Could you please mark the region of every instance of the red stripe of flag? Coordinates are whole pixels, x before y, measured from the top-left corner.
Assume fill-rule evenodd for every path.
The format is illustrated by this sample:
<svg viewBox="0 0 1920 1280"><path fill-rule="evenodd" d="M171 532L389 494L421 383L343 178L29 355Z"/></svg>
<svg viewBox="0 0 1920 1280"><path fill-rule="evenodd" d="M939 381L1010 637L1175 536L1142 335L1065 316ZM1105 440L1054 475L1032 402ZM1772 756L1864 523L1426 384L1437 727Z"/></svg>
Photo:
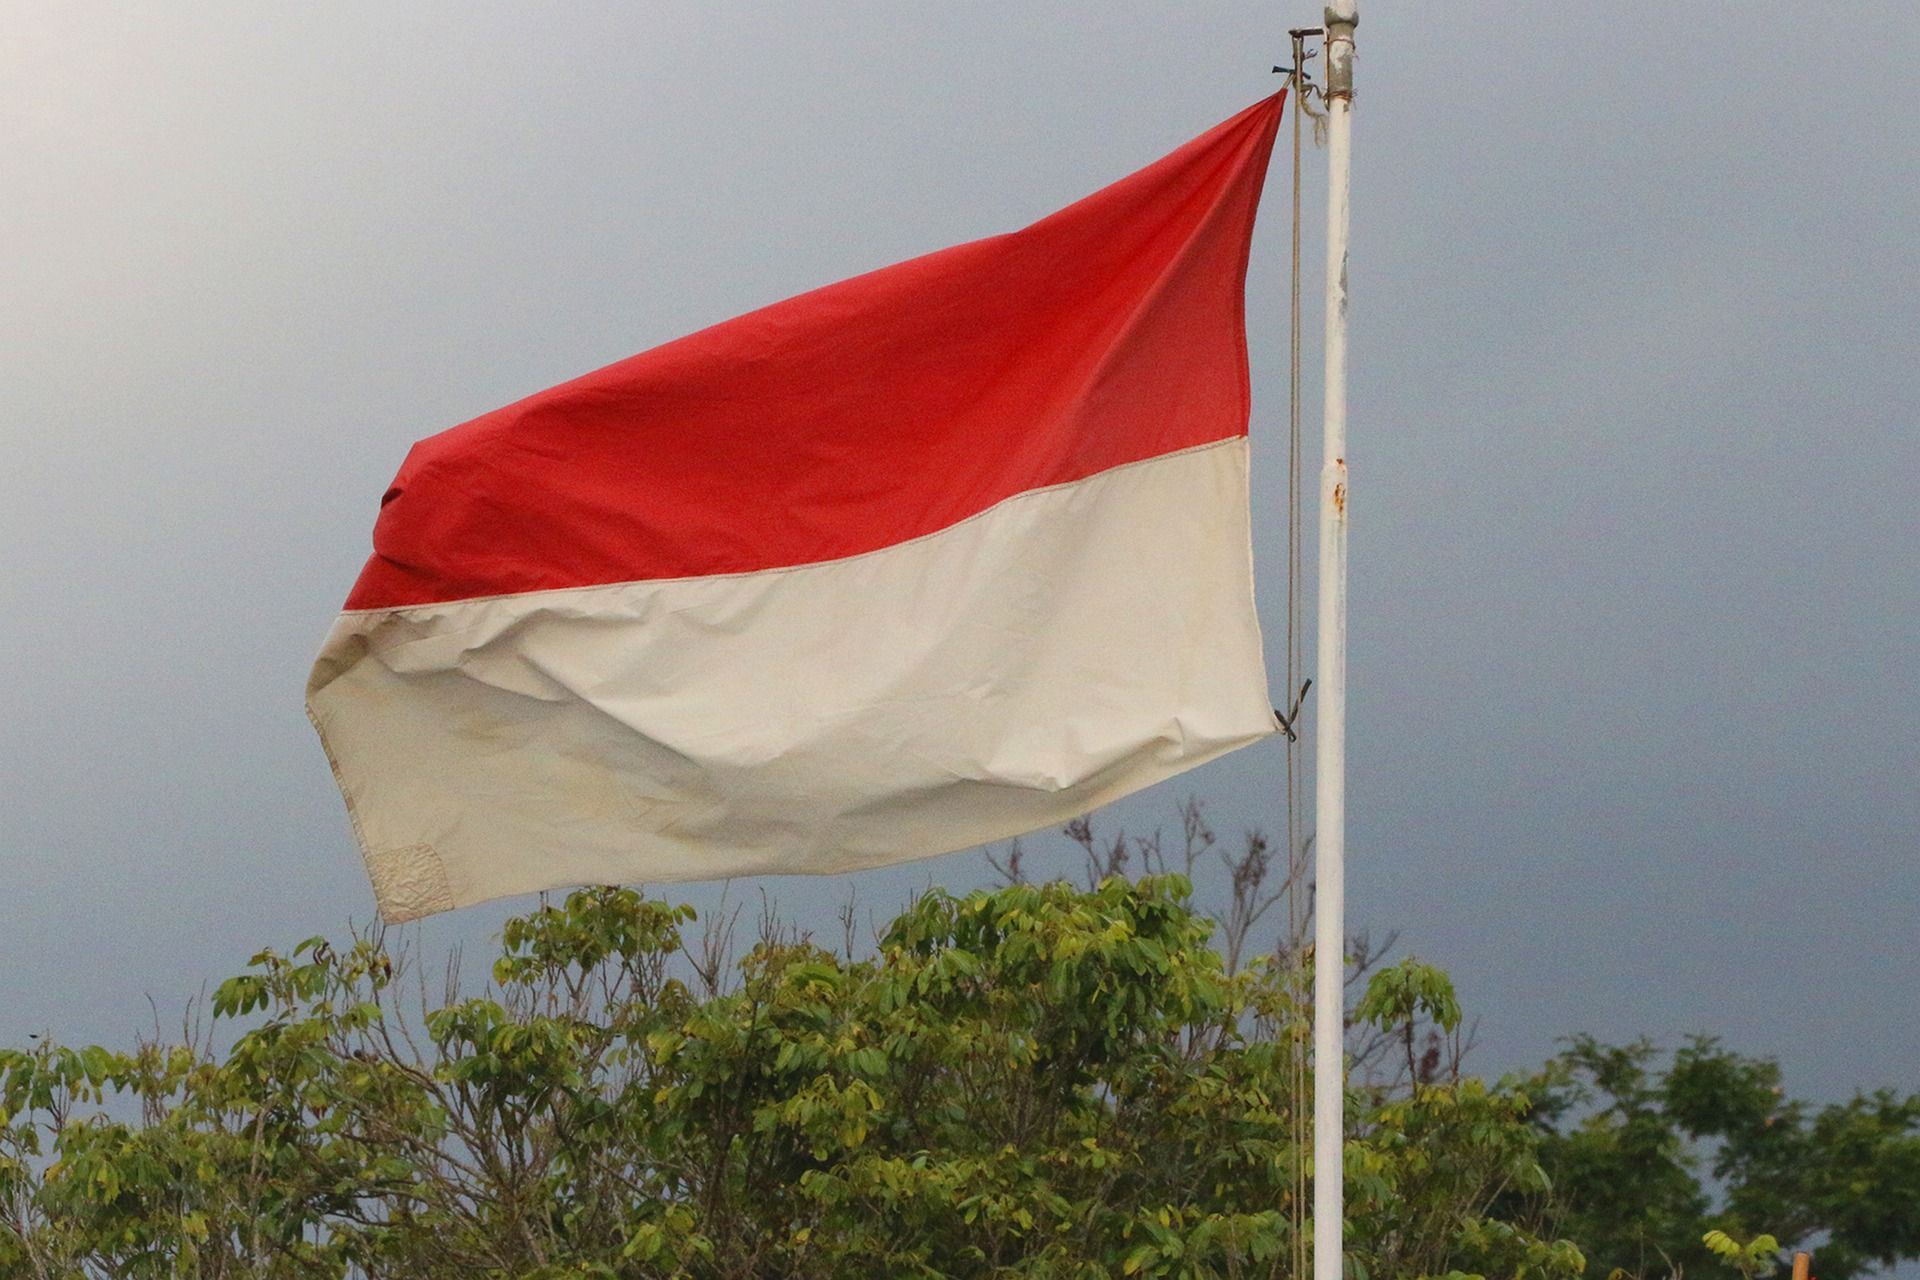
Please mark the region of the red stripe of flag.
<svg viewBox="0 0 1920 1280"><path fill-rule="evenodd" d="M568 587L734 573L827 561L888 547L949 527L1012 496L1246 433L1249 403L1242 307L1247 243L1282 105L1276 94L1153 164L1021 231L944 250L792 298L606 367L432 437L414 446L382 505L371 558L346 603L349 610L378 609Z"/></svg>

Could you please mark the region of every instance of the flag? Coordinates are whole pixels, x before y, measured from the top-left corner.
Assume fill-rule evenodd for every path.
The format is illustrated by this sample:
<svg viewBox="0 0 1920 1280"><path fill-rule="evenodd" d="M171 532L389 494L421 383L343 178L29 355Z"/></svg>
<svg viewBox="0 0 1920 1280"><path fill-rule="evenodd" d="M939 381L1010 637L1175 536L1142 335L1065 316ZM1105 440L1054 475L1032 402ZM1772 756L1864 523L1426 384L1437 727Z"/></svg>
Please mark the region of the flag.
<svg viewBox="0 0 1920 1280"><path fill-rule="evenodd" d="M399 921L506 895L577 884L849 871L971 847L1060 822L1275 732L1253 599L1249 523L1244 277L1255 213L1282 102L1277 95L1248 109L1151 165L1023 230L950 248L791 298L606 367L416 443L381 502L369 559L313 666L306 704L330 759L385 920Z"/></svg>

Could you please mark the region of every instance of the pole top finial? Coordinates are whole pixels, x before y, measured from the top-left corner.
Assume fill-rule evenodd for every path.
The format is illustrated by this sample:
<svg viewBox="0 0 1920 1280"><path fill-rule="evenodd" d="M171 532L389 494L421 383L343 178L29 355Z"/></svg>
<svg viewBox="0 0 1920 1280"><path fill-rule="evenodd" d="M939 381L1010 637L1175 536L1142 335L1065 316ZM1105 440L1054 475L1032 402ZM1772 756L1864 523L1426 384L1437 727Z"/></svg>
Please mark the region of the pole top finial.
<svg viewBox="0 0 1920 1280"><path fill-rule="evenodd" d="M1325 9L1325 21L1328 26L1343 25L1350 27L1357 26L1357 0L1328 0Z"/></svg>

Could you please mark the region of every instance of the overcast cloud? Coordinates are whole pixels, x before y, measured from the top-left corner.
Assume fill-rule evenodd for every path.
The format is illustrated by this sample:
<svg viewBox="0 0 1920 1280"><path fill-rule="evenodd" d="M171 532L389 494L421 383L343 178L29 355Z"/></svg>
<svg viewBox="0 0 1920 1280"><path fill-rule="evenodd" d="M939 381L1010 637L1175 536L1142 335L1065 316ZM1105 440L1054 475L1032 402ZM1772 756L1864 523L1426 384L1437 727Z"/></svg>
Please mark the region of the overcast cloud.
<svg viewBox="0 0 1920 1280"><path fill-rule="evenodd" d="M65 1039L116 1038L241 965L254 947L339 929L372 907L337 795L299 703L308 663L364 556L378 498L412 439L683 332L820 283L1031 220L1154 158L1272 89L1288 26L1318 20L1312 5L1070 3L521 5L0 4L0 868L0 1043L51 1027ZM1920 21L1911 5L1362 4L1355 142L1350 913L1452 970L1482 1025L1484 1069L1534 1062L1568 1031L1673 1038L1700 1029L1785 1060L1793 1089L1826 1097L1884 1084L1913 1089L1919 1004L1920 445L1915 306L1920 272ZM1251 275L1262 604L1278 662L1283 577L1285 166L1278 156ZM1148 828L1193 790L1225 831L1280 823L1278 751L1260 747L1124 804L1105 821ZM959 889L985 879L973 854L853 878L861 899L883 912L928 878ZM846 881L768 881L790 918L825 922ZM428 921L425 942L482 944L517 903ZM1318 262L1318 184L1308 192L1310 261Z"/></svg>

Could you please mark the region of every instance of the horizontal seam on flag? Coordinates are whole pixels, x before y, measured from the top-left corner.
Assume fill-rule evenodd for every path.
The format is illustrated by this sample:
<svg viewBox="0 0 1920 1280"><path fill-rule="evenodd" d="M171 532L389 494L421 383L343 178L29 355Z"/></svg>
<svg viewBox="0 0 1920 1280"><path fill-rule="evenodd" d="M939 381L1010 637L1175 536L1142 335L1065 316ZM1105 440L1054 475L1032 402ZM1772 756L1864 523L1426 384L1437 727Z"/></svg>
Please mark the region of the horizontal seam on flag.
<svg viewBox="0 0 1920 1280"><path fill-rule="evenodd" d="M1091 482L1137 468L1249 440L1246 431L1143 459L1128 461L1088 475L1018 492L944 527L894 543L849 555L796 564L709 574L697 574L666 578L646 578L582 584L573 586L475 596L400 606L378 606L340 612L339 618L403 615L445 609L451 606L568 595L625 587L697 581L714 581L798 572L833 565L846 564L914 545L941 536L979 520L1015 502Z"/></svg>

